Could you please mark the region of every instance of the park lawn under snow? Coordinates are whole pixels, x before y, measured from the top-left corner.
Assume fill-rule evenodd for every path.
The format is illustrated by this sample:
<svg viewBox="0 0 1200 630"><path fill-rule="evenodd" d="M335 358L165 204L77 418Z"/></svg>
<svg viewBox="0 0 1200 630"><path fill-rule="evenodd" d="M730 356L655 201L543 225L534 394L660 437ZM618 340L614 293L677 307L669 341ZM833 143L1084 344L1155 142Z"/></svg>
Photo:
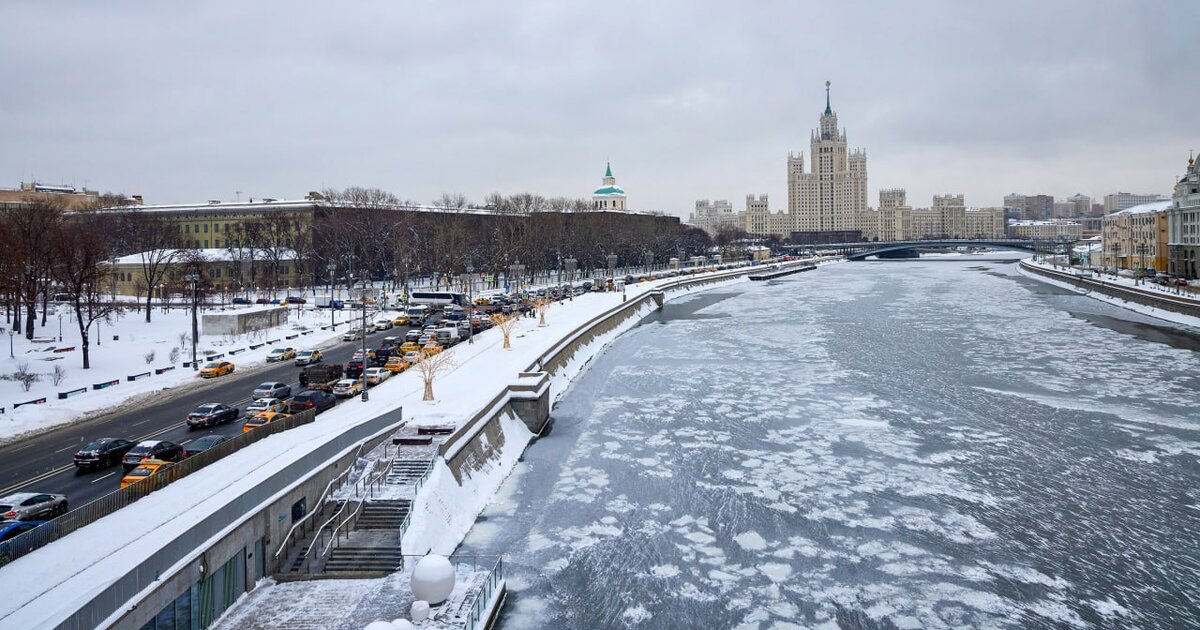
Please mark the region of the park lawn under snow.
<svg viewBox="0 0 1200 630"><path fill-rule="evenodd" d="M161 390L183 386L201 387L202 380L191 370L180 366L191 358L191 316L190 309L154 310L150 324L144 321L145 312L130 311L101 324L99 333L91 329L90 369L83 370L79 331L71 307L57 304L47 318L47 326L35 326L35 339L54 339L47 343L33 343L19 334L11 337L14 357L0 357L0 375L11 375L23 364L41 377L27 392L18 381L0 380L0 444L26 434L70 423L131 403ZM202 362L206 352L220 354L246 347L247 351L224 357L242 371L265 365L265 357L275 347L321 347L340 336L346 327L339 325L340 330L322 330L318 327L330 324L330 312L289 307L289 321L279 327L242 335L200 335L196 351ZM87 387L87 391L59 401L58 393ZM250 351L247 346L277 339L282 342ZM52 381L56 366L66 372L58 385ZM339 323L355 315L349 310L334 314ZM120 383L95 391L92 385L115 380ZM13 404L44 398L46 402L13 408ZM62 342L58 342L58 312L62 311ZM150 371L150 376L130 382L126 377ZM157 376L153 370L174 365L174 369ZM229 307L224 312L258 308L254 306ZM174 363L169 359L173 348L179 348L179 355ZM312 331L295 339L284 341L284 336ZM202 309L200 313L222 312L219 308ZM74 348L60 354L52 349Z"/></svg>
<svg viewBox="0 0 1200 630"><path fill-rule="evenodd" d="M423 384L415 371L404 372L371 389L370 401L349 400L318 416L314 423L269 437L235 453L37 551L14 561L0 572L0 592L6 593L0 604L0 620L15 627L53 626L122 576L133 570L143 559L186 531L203 515L227 504L259 482L348 428L403 406L405 419L414 424L463 424L547 350L581 324L622 302L621 293L591 293L555 305L547 311L547 326L539 326L536 319L522 319L512 334L512 350L502 350L502 335L497 328L475 337L475 344L461 344L447 351L454 354L456 364L434 382L435 401L422 403ZM512 467L500 467L479 482L471 500L460 506L454 520L467 528ZM630 298L665 281L630 286Z"/></svg>

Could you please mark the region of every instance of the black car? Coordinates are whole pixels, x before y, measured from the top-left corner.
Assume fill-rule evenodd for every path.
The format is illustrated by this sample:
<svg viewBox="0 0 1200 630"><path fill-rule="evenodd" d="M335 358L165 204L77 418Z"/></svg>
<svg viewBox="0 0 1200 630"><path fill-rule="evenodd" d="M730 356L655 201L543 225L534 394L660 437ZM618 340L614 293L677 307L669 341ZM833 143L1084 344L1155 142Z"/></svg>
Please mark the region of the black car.
<svg viewBox="0 0 1200 630"><path fill-rule="evenodd" d="M228 436L216 435L208 435L190 442L183 447L182 456L185 459L205 451L213 447L230 439Z"/></svg>
<svg viewBox="0 0 1200 630"><path fill-rule="evenodd" d="M232 304L239 305L247 305L251 303L249 299L242 297L234 297L232 300Z"/></svg>
<svg viewBox="0 0 1200 630"><path fill-rule="evenodd" d="M355 379L359 378L361 376L364 369L363 361L360 359L352 359L346 363L344 367L344 374L346 378Z"/></svg>
<svg viewBox="0 0 1200 630"><path fill-rule="evenodd" d="M290 304L306 304L307 300L305 298L297 296L287 296L286 301Z"/></svg>
<svg viewBox="0 0 1200 630"><path fill-rule="evenodd" d="M134 468L144 459L157 459L174 462L182 459L182 447L174 443L163 440L147 440L139 443L127 452L121 462L127 471Z"/></svg>
<svg viewBox="0 0 1200 630"><path fill-rule="evenodd" d="M239 416L239 408L219 403L207 403L196 408L193 412L189 413L186 419L189 429L213 426L236 420Z"/></svg>
<svg viewBox="0 0 1200 630"><path fill-rule="evenodd" d="M256 304L270 304L271 302L272 301L266 298L257 298L255 301Z"/></svg>
<svg viewBox="0 0 1200 630"><path fill-rule="evenodd" d="M331 394L327 392L319 390L308 390L297 395L288 401L288 413L294 414L309 409L315 409L315 413L320 413L333 407L336 403L336 398Z"/></svg>
<svg viewBox="0 0 1200 630"><path fill-rule="evenodd" d="M91 469L106 468L120 462L127 452L134 447L135 443L129 440L114 438L102 438L91 442L80 449L74 456L74 465L80 469Z"/></svg>

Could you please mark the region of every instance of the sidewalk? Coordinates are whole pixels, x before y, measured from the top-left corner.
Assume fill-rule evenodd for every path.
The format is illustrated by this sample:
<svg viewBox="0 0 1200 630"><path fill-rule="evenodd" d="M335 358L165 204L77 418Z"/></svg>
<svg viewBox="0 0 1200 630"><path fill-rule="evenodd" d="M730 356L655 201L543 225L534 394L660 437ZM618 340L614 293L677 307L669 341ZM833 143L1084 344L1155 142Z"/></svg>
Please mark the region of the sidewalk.
<svg viewBox="0 0 1200 630"><path fill-rule="evenodd" d="M1168 321L1200 328L1200 291L1195 287L1166 287L1130 278L1106 274L1097 276L1078 276L1079 269L1029 259L1021 260L1022 273L1032 278L1064 288L1123 308Z"/></svg>

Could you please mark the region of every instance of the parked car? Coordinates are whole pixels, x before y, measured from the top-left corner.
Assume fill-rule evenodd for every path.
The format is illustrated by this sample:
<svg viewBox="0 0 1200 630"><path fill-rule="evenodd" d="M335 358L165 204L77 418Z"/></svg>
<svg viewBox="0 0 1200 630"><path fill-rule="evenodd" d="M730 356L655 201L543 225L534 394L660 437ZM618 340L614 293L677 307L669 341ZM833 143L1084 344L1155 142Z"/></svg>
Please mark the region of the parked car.
<svg viewBox="0 0 1200 630"><path fill-rule="evenodd" d="M342 341L352 341L357 340L362 338L362 329L359 327L353 326L344 332L342 336Z"/></svg>
<svg viewBox="0 0 1200 630"><path fill-rule="evenodd" d="M366 384L371 385L377 385L379 384L391 376L392 371L384 367L370 367L365 370L364 377Z"/></svg>
<svg viewBox="0 0 1200 630"><path fill-rule="evenodd" d="M126 453L122 463L126 470L131 469L145 459L161 459L171 461L176 461L182 457L182 447L172 442L163 440L148 440L139 443Z"/></svg>
<svg viewBox="0 0 1200 630"><path fill-rule="evenodd" d="M256 304L264 305L266 304L270 304L271 300L267 298L257 298L255 301Z"/></svg>
<svg viewBox="0 0 1200 630"><path fill-rule="evenodd" d="M232 300L232 304L239 305L246 305L251 303L249 299L242 297L234 297Z"/></svg>
<svg viewBox="0 0 1200 630"><path fill-rule="evenodd" d="M288 296L285 301L290 304L306 304L307 302L306 298L297 296Z"/></svg>
<svg viewBox="0 0 1200 630"><path fill-rule="evenodd" d="M199 373L202 378L213 378L229 374L233 372L236 366L233 363L226 361L215 361L207 364L202 368Z"/></svg>
<svg viewBox="0 0 1200 630"><path fill-rule="evenodd" d="M308 390L297 395L290 400L288 404L288 413L298 413L307 409L315 409L315 413L320 413L335 406L336 402L336 398L331 394L327 392L319 390Z"/></svg>
<svg viewBox="0 0 1200 630"><path fill-rule="evenodd" d="M247 432L270 423L281 420L290 416L291 414L285 412L271 411L266 411L247 418L243 424L243 432Z"/></svg>
<svg viewBox="0 0 1200 630"><path fill-rule="evenodd" d="M281 382L266 382L261 384L252 391L252 398L285 398L291 395L291 388L288 384Z"/></svg>
<svg viewBox="0 0 1200 630"><path fill-rule="evenodd" d="M28 492L22 492L0 498L0 521L17 521L48 520L67 512L69 508L66 495L56 494Z"/></svg>
<svg viewBox="0 0 1200 630"><path fill-rule="evenodd" d="M119 488L123 489L146 478L166 471L175 465L173 462L156 459L145 459L137 466L131 470L121 479Z"/></svg>
<svg viewBox="0 0 1200 630"><path fill-rule="evenodd" d="M235 420L239 417L240 413L239 409L222 403L207 403L198 407L185 418L189 429L214 426Z"/></svg>
<svg viewBox="0 0 1200 630"><path fill-rule="evenodd" d="M273 411L283 411L286 407L286 403L282 398L266 397L257 399L245 407L245 415L252 416L262 412Z"/></svg>
<svg viewBox="0 0 1200 630"><path fill-rule="evenodd" d="M74 465L80 469L87 469L106 468L120 462L126 453L136 445L133 441L116 438L102 438L88 443L74 454Z"/></svg>
<svg viewBox="0 0 1200 630"><path fill-rule="evenodd" d="M278 362L295 359L296 354L295 348L287 347L285 348L275 348L266 357L267 362Z"/></svg>
<svg viewBox="0 0 1200 630"><path fill-rule="evenodd" d="M349 398L361 393L362 389L362 385L360 381L354 378L347 378L339 381L333 386L332 391L333 395L340 398Z"/></svg>
<svg viewBox="0 0 1200 630"><path fill-rule="evenodd" d="M323 357L319 350L302 350L296 353L294 362L296 366L304 366L316 363L321 362Z"/></svg>
<svg viewBox="0 0 1200 630"><path fill-rule="evenodd" d="M228 436L218 435L214 434L201 437L184 445L182 455L184 459L194 456L230 439Z"/></svg>
<svg viewBox="0 0 1200 630"><path fill-rule="evenodd" d="M13 539L22 534L44 525L47 521L37 520L29 521L10 521L0 523L0 567L10 563L14 557L30 552L37 542L28 540L22 541L14 541Z"/></svg>

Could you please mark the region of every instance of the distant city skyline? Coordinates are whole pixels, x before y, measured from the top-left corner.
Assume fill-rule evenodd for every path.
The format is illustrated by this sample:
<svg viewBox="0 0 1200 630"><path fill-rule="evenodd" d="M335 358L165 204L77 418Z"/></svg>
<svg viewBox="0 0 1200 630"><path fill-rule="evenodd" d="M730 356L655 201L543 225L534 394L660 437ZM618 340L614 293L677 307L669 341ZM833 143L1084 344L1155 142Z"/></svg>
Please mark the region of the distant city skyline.
<svg viewBox="0 0 1200 630"><path fill-rule="evenodd" d="M1006 194L1088 195L1095 200L1119 191L1168 195L1187 167L1188 150L1200 148L1193 126L1200 87L1187 61L1195 57L1191 28L1200 18L1200 5L1182 0L1147 5L1134 2L1048 5L1022 1L987 7L948 2L862 7L815 3L751 5L609 2L601 10L550 3L408 7L379 4L353 12L323 4L290 3L281 7L212 3L189 5L7 5L0 9L0 62L8 87L0 98L0 188L32 180L143 195L152 204L272 197L293 199L323 187L372 186L423 204L446 192L461 192L476 204L493 192L589 198L608 161L627 192L629 209L687 216L698 199L729 199L739 211L747 194L769 194L772 211L787 210L786 156L807 149L812 124L825 108L825 80L850 145L870 154L869 204L876 207L879 189L905 188L910 206L929 206L935 194L964 194L968 207L999 206Z"/></svg>

